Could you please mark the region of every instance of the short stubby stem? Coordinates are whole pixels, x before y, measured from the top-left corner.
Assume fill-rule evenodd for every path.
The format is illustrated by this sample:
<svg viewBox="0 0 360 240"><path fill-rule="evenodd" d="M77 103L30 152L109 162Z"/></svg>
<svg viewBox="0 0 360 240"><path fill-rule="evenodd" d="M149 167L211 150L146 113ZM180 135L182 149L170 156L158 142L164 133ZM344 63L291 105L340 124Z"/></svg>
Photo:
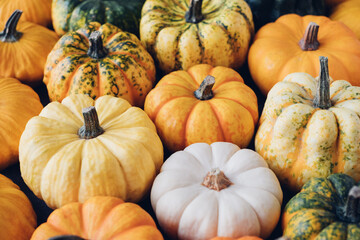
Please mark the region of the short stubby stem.
<svg viewBox="0 0 360 240"><path fill-rule="evenodd" d="M205 177L202 183L202 185L210 189L217 191L221 191L221 190L226 188L233 184L225 175L219 168L214 168L216 169L211 170Z"/></svg>
<svg viewBox="0 0 360 240"><path fill-rule="evenodd" d="M347 200L344 210L343 215L344 213L344 220L353 223L359 223L360 221L360 187L356 186L355 186L350 189Z"/></svg>
<svg viewBox="0 0 360 240"><path fill-rule="evenodd" d="M22 33L17 31L16 28L19 20L22 14L22 11L18 10L15 10L7 21L4 29L1 33L0 31L0 40L3 42L15 42L19 40L23 34Z"/></svg>
<svg viewBox="0 0 360 240"><path fill-rule="evenodd" d="M304 34L303 38L299 41L299 45L302 50L305 51L313 51L318 49L320 45L319 41L318 40L319 25L313 22L310 22Z"/></svg>
<svg viewBox="0 0 360 240"><path fill-rule="evenodd" d="M97 113L95 107L91 106L92 107L84 108L82 111L84 118L84 125L79 129L78 134L80 138L85 139L91 139L96 137L104 133L104 130L100 127Z"/></svg>
<svg viewBox="0 0 360 240"><path fill-rule="evenodd" d="M200 100L208 100L212 98L213 98L213 94L212 89L215 83L215 78L212 76L208 75L202 82L200 85L200 86L194 93L195 97Z"/></svg>
<svg viewBox="0 0 360 240"><path fill-rule="evenodd" d="M203 19L204 18L202 14L202 4L203 0L191 0L189 7L189 9L186 13L185 15L185 19L187 23L196 23L194 24L201 22Z"/></svg>
<svg viewBox="0 0 360 240"><path fill-rule="evenodd" d="M108 52L108 51L103 45L101 34L99 31L95 31L91 33L89 39L89 48L87 54L89 56L92 58L97 59L101 59L107 56Z"/></svg>

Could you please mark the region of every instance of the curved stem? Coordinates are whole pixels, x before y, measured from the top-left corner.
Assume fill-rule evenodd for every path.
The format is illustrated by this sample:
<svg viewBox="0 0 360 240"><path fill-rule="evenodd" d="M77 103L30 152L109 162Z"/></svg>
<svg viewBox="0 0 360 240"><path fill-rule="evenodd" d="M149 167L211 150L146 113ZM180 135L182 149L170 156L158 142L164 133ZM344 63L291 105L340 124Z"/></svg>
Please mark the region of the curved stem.
<svg viewBox="0 0 360 240"><path fill-rule="evenodd" d="M355 186L351 188L349 192L347 201L345 206L344 213L345 219L352 223L356 223L360 221L360 187L356 186Z"/></svg>
<svg viewBox="0 0 360 240"><path fill-rule="evenodd" d="M216 169L211 170L205 177L202 183L202 185L210 189L218 191L222 191L221 190L226 188L233 184L225 175L219 168L214 168Z"/></svg>
<svg viewBox="0 0 360 240"><path fill-rule="evenodd" d="M21 38L22 34L22 33L17 31L16 28L19 20L22 14L22 11L20 10L15 10L7 21L4 29L0 34L0 40L3 42L15 42L19 40Z"/></svg>
<svg viewBox="0 0 360 240"><path fill-rule="evenodd" d="M202 9L202 4L203 0L191 0L189 8L185 15L185 19L187 23L198 23L203 20Z"/></svg>
<svg viewBox="0 0 360 240"><path fill-rule="evenodd" d="M202 82L199 88L195 91L194 92L195 97L200 100L208 100L212 98L213 96L212 88L215 83L215 78L212 76L208 75Z"/></svg>
<svg viewBox="0 0 360 240"><path fill-rule="evenodd" d="M310 22L308 26L302 39L299 41L299 45L303 51L313 51L318 49L320 44L318 41L318 37L319 25L313 22Z"/></svg>
<svg viewBox="0 0 360 240"><path fill-rule="evenodd" d="M91 139L96 137L104 133L104 130L100 127L97 113L95 107L91 106L92 107L84 108L82 111L84 118L84 125L79 129L78 134L80 138L85 139Z"/></svg>
<svg viewBox="0 0 360 240"><path fill-rule="evenodd" d="M103 42L102 39L101 34L99 31L95 31L91 33L89 39L89 48L87 53L91 58L98 59L104 58L107 54L108 53L107 49L103 46Z"/></svg>
<svg viewBox="0 0 360 240"><path fill-rule="evenodd" d="M86 240L83 238L79 237L75 235L60 235L62 236L57 236L49 238L48 240Z"/></svg>
<svg viewBox="0 0 360 240"><path fill-rule="evenodd" d="M317 91L313 101L313 106L316 108L327 109L331 107L332 105L330 97L330 82L328 64L328 58L326 57L321 56L319 57L320 61L320 73L318 82L317 87Z"/></svg>

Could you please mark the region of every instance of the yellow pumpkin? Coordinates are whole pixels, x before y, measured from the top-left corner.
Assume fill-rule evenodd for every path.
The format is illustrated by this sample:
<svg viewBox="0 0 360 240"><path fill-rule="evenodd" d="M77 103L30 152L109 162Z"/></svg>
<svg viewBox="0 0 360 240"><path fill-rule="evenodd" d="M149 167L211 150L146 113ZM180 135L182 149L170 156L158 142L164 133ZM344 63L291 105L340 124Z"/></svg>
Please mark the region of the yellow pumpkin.
<svg viewBox="0 0 360 240"><path fill-rule="evenodd" d="M345 80L338 80L330 83L327 62L327 58L321 57L319 81L306 73L296 73L290 74L282 81L276 84L269 92L260 121L260 125L255 138L255 149L267 161L282 183L294 190L300 190L304 183L314 177L326 177L333 173L344 173L353 177L356 181L360 181L360 87L353 86Z"/></svg>
<svg viewBox="0 0 360 240"><path fill-rule="evenodd" d="M139 201L148 191L163 162L163 149L161 141L156 132L155 126L143 110L131 106L126 100L110 96L102 96L95 101L87 95L78 94L67 97L61 102L52 102L45 107L40 114L29 121L21 137L19 146L21 175L34 194L45 201L50 208L57 208L71 202L83 202L93 196L101 195L119 197L127 201Z"/></svg>

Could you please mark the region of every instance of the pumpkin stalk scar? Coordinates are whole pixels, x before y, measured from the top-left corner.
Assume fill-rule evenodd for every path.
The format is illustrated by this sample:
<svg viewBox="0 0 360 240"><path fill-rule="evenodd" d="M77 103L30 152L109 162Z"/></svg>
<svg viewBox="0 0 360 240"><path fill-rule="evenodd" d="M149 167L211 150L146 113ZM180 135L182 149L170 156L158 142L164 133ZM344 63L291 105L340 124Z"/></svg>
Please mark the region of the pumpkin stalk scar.
<svg viewBox="0 0 360 240"><path fill-rule="evenodd" d="M96 31L92 32L89 38L89 48L87 54L89 56L94 59L100 59L106 57L108 53L108 51L103 45L101 34L99 31Z"/></svg>
<svg viewBox="0 0 360 240"><path fill-rule="evenodd" d="M194 95L197 99L202 100L208 100L212 98L213 98L213 93L212 89L215 83L215 79L213 76L209 75L205 77L205 78L202 82L199 87L195 92L194 90Z"/></svg>
<svg viewBox="0 0 360 240"><path fill-rule="evenodd" d="M317 84L317 90L313 101L313 105L315 108L328 109L332 106L331 100L330 97L330 82L328 64L328 58L326 57L321 56L319 57L320 61L320 69L319 80Z"/></svg>
<svg viewBox="0 0 360 240"><path fill-rule="evenodd" d="M318 37L319 25L313 22L310 22L306 30L302 39L298 43L300 47L303 51L314 51L318 49L320 44L318 41Z"/></svg>
<svg viewBox="0 0 360 240"><path fill-rule="evenodd" d="M20 10L15 10L7 21L4 29L0 34L0 40L3 42L15 42L19 40L23 34L23 33L17 31L16 28L19 20L22 14L22 11Z"/></svg>
<svg viewBox="0 0 360 240"><path fill-rule="evenodd" d="M348 221L352 223L358 223L360 220L360 187L356 186L353 186L350 190L348 196L346 204L344 210L344 218Z"/></svg>
<svg viewBox="0 0 360 240"><path fill-rule="evenodd" d="M92 107L83 108L82 112L84 117L84 125L79 129L78 134L80 138L85 139L91 139L96 137L104 133L104 129L100 127L98 117L96 110L94 106L90 106Z"/></svg>
<svg viewBox="0 0 360 240"><path fill-rule="evenodd" d="M85 240L85 239L75 235L60 235L62 236L57 236L49 238L48 240Z"/></svg>
<svg viewBox="0 0 360 240"><path fill-rule="evenodd" d="M192 23L196 24L202 21L204 18L202 14L202 0L191 0L189 8L185 15L185 19L187 23Z"/></svg>
<svg viewBox="0 0 360 240"><path fill-rule="evenodd" d="M221 190L226 188L233 184L225 175L219 168L214 168L216 169L212 169L205 177L202 183L202 185L212 190L221 191Z"/></svg>

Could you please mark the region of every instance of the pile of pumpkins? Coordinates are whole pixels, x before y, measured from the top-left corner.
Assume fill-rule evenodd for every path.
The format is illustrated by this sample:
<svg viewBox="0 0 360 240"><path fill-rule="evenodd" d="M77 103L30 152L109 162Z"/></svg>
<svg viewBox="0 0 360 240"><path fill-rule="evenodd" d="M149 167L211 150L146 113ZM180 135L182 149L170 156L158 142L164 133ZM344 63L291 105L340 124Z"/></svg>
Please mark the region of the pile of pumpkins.
<svg viewBox="0 0 360 240"><path fill-rule="evenodd" d="M0 3L0 124L0 171L6 174L8 167L19 162L20 174L28 188L53 211L45 222L39 224L31 202L15 183L0 173L0 238L7 240L89 239L93 240L128 239L260 240L283 236L283 239L360 239L360 25L360 0L149 0L116 1L104 0L5 0ZM49 103L42 104L37 91L42 84L46 85ZM138 203L145 198L152 207L152 212L146 212Z"/></svg>

